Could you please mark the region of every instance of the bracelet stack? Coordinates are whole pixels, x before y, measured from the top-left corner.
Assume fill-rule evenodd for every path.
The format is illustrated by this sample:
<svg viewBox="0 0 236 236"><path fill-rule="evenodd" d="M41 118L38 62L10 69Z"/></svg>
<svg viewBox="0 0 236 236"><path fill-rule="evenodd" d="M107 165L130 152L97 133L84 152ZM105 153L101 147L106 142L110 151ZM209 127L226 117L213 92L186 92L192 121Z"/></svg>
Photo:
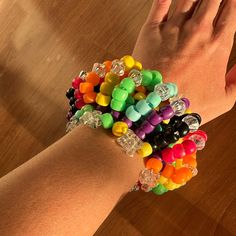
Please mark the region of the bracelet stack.
<svg viewBox="0 0 236 236"><path fill-rule="evenodd" d="M199 114L190 112L190 102L187 98L178 96L178 89L175 83L163 83L162 75L158 71L143 69L141 63L137 61L131 56L126 55L122 58L102 63L95 63L91 72L87 72L81 71L79 75L72 81L72 86L66 93L67 98L69 99L70 109L67 115L68 122L66 132L70 132L74 128L79 125L86 125L92 128L96 128L101 126L105 129L110 129L116 139L117 144L121 146L126 153L131 157L136 153L143 158L145 169L141 171L137 182L132 190L137 190L141 189L146 192L151 191L158 195L160 195L170 190L176 189L184 185L193 177L197 174L197 165L196 152L203 149L207 140L207 136L205 132L200 130L201 118Z"/></svg>

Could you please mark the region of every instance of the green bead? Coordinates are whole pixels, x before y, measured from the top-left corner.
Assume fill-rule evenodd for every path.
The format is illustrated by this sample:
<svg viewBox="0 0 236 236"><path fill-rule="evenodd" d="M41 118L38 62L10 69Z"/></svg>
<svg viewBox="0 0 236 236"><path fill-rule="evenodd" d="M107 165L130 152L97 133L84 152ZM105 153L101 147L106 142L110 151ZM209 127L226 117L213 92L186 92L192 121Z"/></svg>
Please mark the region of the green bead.
<svg viewBox="0 0 236 236"><path fill-rule="evenodd" d="M126 103L130 105L131 105L135 104L135 100L130 94L126 100Z"/></svg>
<svg viewBox="0 0 236 236"><path fill-rule="evenodd" d="M112 93L112 97L117 100L120 101L124 102L124 100L125 102L128 96L128 92L125 90L118 87L115 87Z"/></svg>
<svg viewBox="0 0 236 236"><path fill-rule="evenodd" d="M156 85L162 83L162 76L160 72L156 71L152 71L152 76L153 74L152 80L150 84L150 85L154 87Z"/></svg>
<svg viewBox="0 0 236 236"><path fill-rule="evenodd" d="M159 184L154 188L152 190L155 194L160 195L164 194L165 192L169 192L168 191L165 187L164 185L160 184Z"/></svg>
<svg viewBox="0 0 236 236"><path fill-rule="evenodd" d="M145 86L149 86L152 81L152 79L153 75L151 71L147 70L142 70L141 73L143 78L142 79L142 85Z"/></svg>
<svg viewBox="0 0 236 236"><path fill-rule="evenodd" d="M102 126L106 129L108 129L112 127L114 122L113 116L109 113L105 113L101 115Z"/></svg>
<svg viewBox="0 0 236 236"><path fill-rule="evenodd" d="M163 130L162 126L160 124L156 126L155 131L158 132L162 132Z"/></svg>
<svg viewBox="0 0 236 236"><path fill-rule="evenodd" d="M123 111L126 107L126 102L119 101L115 99L112 99L110 105L113 110L118 111Z"/></svg>
<svg viewBox="0 0 236 236"><path fill-rule="evenodd" d="M88 104L87 104L83 106L81 110L85 112L88 111L93 111L94 109L94 107L92 105Z"/></svg>
<svg viewBox="0 0 236 236"><path fill-rule="evenodd" d="M119 87L126 90L128 93L129 94L133 93L135 89L135 83L131 78L127 77L128 78L123 79L120 83Z"/></svg>
<svg viewBox="0 0 236 236"><path fill-rule="evenodd" d="M79 119L82 115L83 115L85 111L83 110L77 110L75 114L75 117L78 121Z"/></svg>

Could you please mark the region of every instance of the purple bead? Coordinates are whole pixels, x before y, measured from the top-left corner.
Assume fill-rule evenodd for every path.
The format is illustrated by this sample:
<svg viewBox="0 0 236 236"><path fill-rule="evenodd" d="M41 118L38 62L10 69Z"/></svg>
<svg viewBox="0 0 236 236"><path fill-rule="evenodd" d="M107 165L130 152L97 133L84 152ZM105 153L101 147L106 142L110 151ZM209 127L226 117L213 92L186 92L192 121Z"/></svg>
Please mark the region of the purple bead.
<svg viewBox="0 0 236 236"><path fill-rule="evenodd" d="M161 123L163 119L160 115L158 115L157 111L154 110L148 115L147 120L149 122L154 126L155 126Z"/></svg>
<svg viewBox="0 0 236 236"><path fill-rule="evenodd" d="M155 126L154 126L146 120L141 124L141 127L140 128L147 134L151 133L155 128Z"/></svg>
<svg viewBox="0 0 236 236"><path fill-rule="evenodd" d="M189 108L190 104L190 103L189 99L185 98L180 99L185 103L186 109Z"/></svg>
<svg viewBox="0 0 236 236"><path fill-rule="evenodd" d="M169 105L165 106L160 109L160 114L163 118L163 120L167 120L173 117L174 116L174 112L173 108Z"/></svg>
<svg viewBox="0 0 236 236"><path fill-rule="evenodd" d="M135 133L141 140L145 139L146 135L144 131L140 128L139 127L136 131L135 129Z"/></svg>
<svg viewBox="0 0 236 236"><path fill-rule="evenodd" d="M122 121L126 123L130 129L131 126L132 127L133 122L130 120L125 116L126 117L122 118Z"/></svg>
<svg viewBox="0 0 236 236"><path fill-rule="evenodd" d="M106 113L108 111L108 107L97 105L96 108L96 110L103 112L101 113Z"/></svg>
<svg viewBox="0 0 236 236"><path fill-rule="evenodd" d="M112 109L111 113L114 118L118 119L120 115L120 112L113 110Z"/></svg>

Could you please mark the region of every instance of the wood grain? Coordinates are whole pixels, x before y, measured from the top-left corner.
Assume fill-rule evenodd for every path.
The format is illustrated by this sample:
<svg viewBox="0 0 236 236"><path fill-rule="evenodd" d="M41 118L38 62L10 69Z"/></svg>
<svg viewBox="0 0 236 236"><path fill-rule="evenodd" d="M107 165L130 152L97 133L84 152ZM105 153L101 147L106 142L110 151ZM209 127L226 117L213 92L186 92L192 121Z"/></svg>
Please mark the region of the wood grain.
<svg viewBox="0 0 236 236"><path fill-rule="evenodd" d="M1 0L0 5L0 127L0 176L4 175L26 161L64 135L64 129L67 104L64 94L69 85L72 78L82 69L89 70L94 62L122 56L131 52L139 30L150 8L151 0L124 1L60 0ZM159 197L152 194L136 193L130 193L120 202L95 235L232 235L236 235L236 202L235 198L236 190L235 178L236 134L236 106L231 111L208 124L203 127L209 134L209 140L207 148L199 154L199 174L187 186ZM231 56L230 66L235 62L236 52L235 47Z"/></svg>

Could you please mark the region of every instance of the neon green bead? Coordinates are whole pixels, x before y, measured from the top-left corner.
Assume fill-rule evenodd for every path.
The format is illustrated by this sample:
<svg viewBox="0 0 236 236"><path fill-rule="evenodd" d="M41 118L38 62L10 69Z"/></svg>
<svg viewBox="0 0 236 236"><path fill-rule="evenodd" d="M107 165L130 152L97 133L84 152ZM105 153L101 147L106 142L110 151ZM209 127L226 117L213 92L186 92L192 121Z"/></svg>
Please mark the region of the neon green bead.
<svg viewBox="0 0 236 236"><path fill-rule="evenodd" d="M123 111L126 107L126 103L121 101L115 100L117 99L112 99L110 105L111 108L116 111Z"/></svg>
<svg viewBox="0 0 236 236"><path fill-rule="evenodd" d="M131 105L135 104L135 100L130 94L126 100L126 103L130 105Z"/></svg>
<svg viewBox="0 0 236 236"><path fill-rule="evenodd" d="M143 77L142 81L142 85L145 86L149 86L151 84L153 75L151 71L147 70L142 70L141 73Z"/></svg>
<svg viewBox="0 0 236 236"><path fill-rule="evenodd" d="M131 78L127 77L128 78L123 79L120 83L119 87L126 90L129 94L133 93L135 89L135 83Z"/></svg>
<svg viewBox="0 0 236 236"><path fill-rule="evenodd" d="M125 90L118 87L114 88L114 89L112 93L112 97L117 100L120 101L124 101L126 100L128 96L128 92Z"/></svg>
<svg viewBox="0 0 236 236"><path fill-rule="evenodd" d="M153 75L152 80L150 84L152 86L154 86L158 84L162 83L162 76L160 72L156 71L152 71L152 77Z"/></svg>
<svg viewBox="0 0 236 236"><path fill-rule="evenodd" d="M168 188L167 190L166 187L164 185L160 184L159 184L154 188L152 190L155 194L160 195L165 194L163 193L168 192Z"/></svg>
<svg viewBox="0 0 236 236"><path fill-rule="evenodd" d="M75 117L78 121L79 119L82 115L83 115L85 111L81 110L77 110L75 114Z"/></svg>
<svg viewBox="0 0 236 236"><path fill-rule="evenodd" d="M113 116L109 113L105 113L101 115L102 126L106 129L108 129L112 127L114 123L114 121Z"/></svg>
<svg viewBox="0 0 236 236"><path fill-rule="evenodd" d="M91 105L89 104L84 105L81 109L81 110L85 112L88 111L93 111L94 109L95 108Z"/></svg>

